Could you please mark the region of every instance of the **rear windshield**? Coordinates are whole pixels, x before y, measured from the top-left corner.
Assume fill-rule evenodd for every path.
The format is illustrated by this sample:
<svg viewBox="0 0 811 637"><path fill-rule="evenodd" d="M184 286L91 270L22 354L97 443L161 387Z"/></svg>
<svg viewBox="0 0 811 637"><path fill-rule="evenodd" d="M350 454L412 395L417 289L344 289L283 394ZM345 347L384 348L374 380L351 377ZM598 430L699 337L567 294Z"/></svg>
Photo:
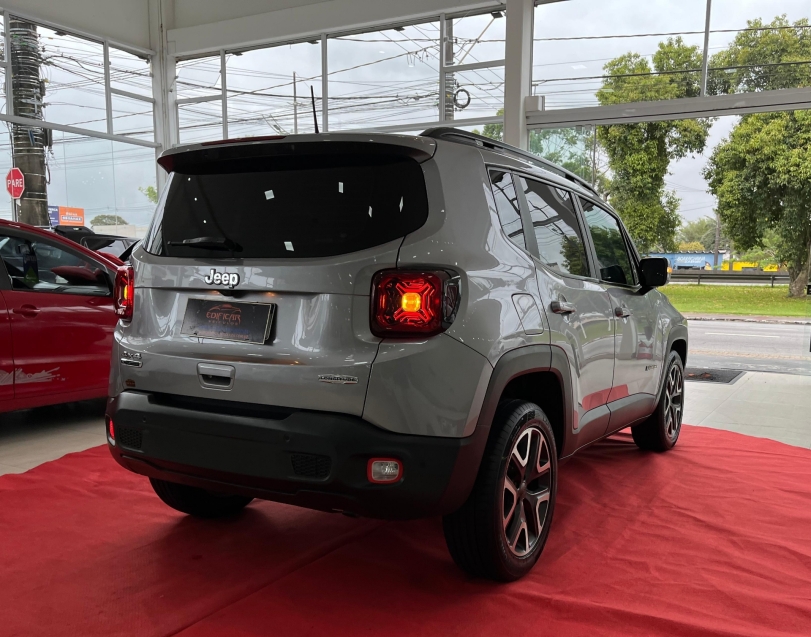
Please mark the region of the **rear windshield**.
<svg viewBox="0 0 811 637"><path fill-rule="evenodd" d="M222 165L214 164L194 174L173 173L163 209L158 211L144 248L154 254L176 257L297 258L325 257L353 252L383 244L406 235L422 226L429 215L423 174L420 165L414 159L397 157L366 157L334 155L318 158L294 158L245 161Z"/></svg>

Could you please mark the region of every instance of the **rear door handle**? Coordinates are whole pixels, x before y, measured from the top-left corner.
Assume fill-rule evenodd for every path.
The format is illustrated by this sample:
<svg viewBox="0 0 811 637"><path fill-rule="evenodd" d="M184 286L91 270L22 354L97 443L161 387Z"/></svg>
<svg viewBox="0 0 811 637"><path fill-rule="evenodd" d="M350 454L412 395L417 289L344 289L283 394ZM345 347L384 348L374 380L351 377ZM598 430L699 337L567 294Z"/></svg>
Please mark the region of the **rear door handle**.
<svg viewBox="0 0 811 637"><path fill-rule="evenodd" d="M230 390L233 386L235 374L235 368L230 365L218 365L214 364L198 363L198 377L202 386L209 389L226 390Z"/></svg>
<svg viewBox="0 0 811 637"><path fill-rule="evenodd" d="M40 309L32 305L27 304L21 306L18 308L13 308L12 312L29 318L34 318L40 313Z"/></svg>
<svg viewBox="0 0 811 637"><path fill-rule="evenodd" d="M575 313L576 309L573 304L565 301L551 301L550 308L553 313L560 314L568 314Z"/></svg>
<svg viewBox="0 0 811 637"><path fill-rule="evenodd" d="M625 318L630 317L632 313L631 310L625 307L616 307L614 311L616 318Z"/></svg>

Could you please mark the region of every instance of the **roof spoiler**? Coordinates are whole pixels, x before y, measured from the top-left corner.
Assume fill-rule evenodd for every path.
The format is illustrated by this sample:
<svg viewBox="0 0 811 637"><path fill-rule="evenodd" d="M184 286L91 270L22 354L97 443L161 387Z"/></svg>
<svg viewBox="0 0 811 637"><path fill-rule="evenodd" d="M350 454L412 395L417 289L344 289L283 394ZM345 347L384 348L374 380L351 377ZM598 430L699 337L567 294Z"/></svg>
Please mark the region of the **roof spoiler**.
<svg viewBox="0 0 811 637"><path fill-rule="evenodd" d="M236 164L260 160L287 159L293 158L306 162L337 155L408 157L420 163L424 162L431 158L434 149L412 145L374 140L365 141L341 139L336 136L328 138L324 135L302 136L275 136L259 138L244 138L204 143L188 148L166 150L158 159L158 164L168 172L191 172L210 169L211 165L226 162Z"/></svg>
<svg viewBox="0 0 811 637"><path fill-rule="evenodd" d="M420 134L423 136L477 146L500 152L528 162L542 169L557 175L575 183L598 196L600 195L591 184L578 175L543 158L503 142L478 134L450 127L430 128Z"/></svg>

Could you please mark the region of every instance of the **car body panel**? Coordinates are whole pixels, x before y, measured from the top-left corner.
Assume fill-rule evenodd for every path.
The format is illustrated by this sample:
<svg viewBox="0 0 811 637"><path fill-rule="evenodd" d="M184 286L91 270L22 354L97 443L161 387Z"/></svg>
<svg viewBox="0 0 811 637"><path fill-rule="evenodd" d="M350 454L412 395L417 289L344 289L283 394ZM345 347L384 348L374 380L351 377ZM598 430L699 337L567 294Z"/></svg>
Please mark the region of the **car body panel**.
<svg viewBox="0 0 811 637"><path fill-rule="evenodd" d="M114 328L118 320L113 308L111 292L86 294L11 289L10 280L4 264L0 260L0 288L5 304L5 325L0 317L0 330L11 336L6 342L13 353L12 379L6 378L2 387L13 387L13 397L0 401L0 409L4 411L99 397L106 395L110 368L110 355ZM17 222L0 221L0 236L12 236L32 241L48 242L93 264L112 282L116 266L112 261L52 232ZM0 344L0 359L6 360ZM4 363L0 363L0 369L7 371Z"/></svg>
<svg viewBox="0 0 811 637"><path fill-rule="evenodd" d="M9 312L3 296L4 291L0 287L0 410L2 410L5 402L13 400L14 396L14 366L11 329ZM4 275L0 272L0 279Z"/></svg>

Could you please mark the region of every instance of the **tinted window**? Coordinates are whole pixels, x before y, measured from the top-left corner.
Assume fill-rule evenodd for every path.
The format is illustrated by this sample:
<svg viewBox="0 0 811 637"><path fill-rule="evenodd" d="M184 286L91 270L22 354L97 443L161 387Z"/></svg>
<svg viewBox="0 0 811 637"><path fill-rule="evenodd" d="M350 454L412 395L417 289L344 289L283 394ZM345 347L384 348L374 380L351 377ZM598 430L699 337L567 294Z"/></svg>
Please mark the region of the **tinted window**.
<svg viewBox="0 0 811 637"><path fill-rule="evenodd" d="M206 174L173 174L164 206L159 212L144 246L150 253L180 257L300 258L332 256L370 248L402 237L424 225L428 215L427 197L421 167L414 160L406 158L331 155L322 157L259 159L226 164L221 162L205 166Z"/></svg>
<svg viewBox="0 0 811 637"><path fill-rule="evenodd" d="M559 272L582 276L590 276L589 267L581 229L576 214L571 193L565 190L531 179L522 178L521 183L529 209L538 246L540 260L547 266Z"/></svg>
<svg viewBox="0 0 811 637"><path fill-rule="evenodd" d="M20 290L76 294L107 295L109 291L108 281L103 270L97 264L66 251L58 244L38 240L34 241L10 236L0 236L0 254L12 283L13 289Z"/></svg>
<svg viewBox="0 0 811 637"><path fill-rule="evenodd" d="M601 279L608 282L632 285L636 283L634 269L618 222L612 215L590 202L581 199L586 223L589 228L594 245Z"/></svg>

